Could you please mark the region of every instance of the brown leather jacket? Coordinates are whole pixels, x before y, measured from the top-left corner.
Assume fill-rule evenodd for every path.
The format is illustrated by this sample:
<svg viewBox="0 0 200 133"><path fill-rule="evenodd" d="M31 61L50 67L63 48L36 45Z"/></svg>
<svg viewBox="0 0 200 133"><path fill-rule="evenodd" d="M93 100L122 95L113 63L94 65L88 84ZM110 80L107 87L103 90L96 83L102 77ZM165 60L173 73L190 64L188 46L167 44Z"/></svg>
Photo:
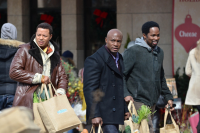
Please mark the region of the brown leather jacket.
<svg viewBox="0 0 200 133"><path fill-rule="evenodd" d="M36 89L39 85L40 84L32 84L32 81L36 72L42 74L43 68L43 64L41 55L39 49L33 40L35 38L33 35L31 43L21 45L18 50L14 57L10 67L10 78L18 82L18 85L16 90L15 97L13 102L13 106L25 106L32 109L33 105L33 94ZM68 85L67 76L63 67L60 60L60 56L56 53L56 50L55 51L51 57L50 56L51 62L51 81L54 86L56 89L60 88L67 89ZM56 49L56 45L52 42L55 48Z"/></svg>

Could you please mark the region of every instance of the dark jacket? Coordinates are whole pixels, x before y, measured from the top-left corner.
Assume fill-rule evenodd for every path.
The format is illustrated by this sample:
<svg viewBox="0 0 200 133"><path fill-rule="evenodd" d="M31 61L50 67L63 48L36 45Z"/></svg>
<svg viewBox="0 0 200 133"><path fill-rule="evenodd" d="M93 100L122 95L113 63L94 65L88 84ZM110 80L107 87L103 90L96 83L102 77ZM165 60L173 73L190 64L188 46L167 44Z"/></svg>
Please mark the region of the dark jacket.
<svg viewBox="0 0 200 133"><path fill-rule="evenodd" d="M25 43L15 40L1 39L0 37L0 95L6 95L4 94L14 95L16 90L17 82L11 79L10 80L9 73L10 65L14 56L18 49L19 45L23 44Z"/></svg>
<svg viewBox="0 0 200 133"><path fill-rule="evenodd" d="M136 40L136 44L125 51L123 56L125 69L124 74L126 78L124 91L124 96L132 96L135 101L144 103L145 104L151 106L157 103L157 101L161 93L164 96L167 101L173 99L172 95L168 87L167 86L163 68L163 61L164 55L163 50L159 47L157 46L152 52L152 50L143 39L144 38L137 38Z"/></svg>
<svg viewBox="0 0 200 133"><path fill-rule="evenodd" d="M32 84L32 80L33 80L35 74L38 73L42 74L43 68L43 63L41 55L39 49L33 40L36 36L33 36L30 42L26 44L20 45L19 49L15 55L11 64L10 71L10 78L20 83L17 87L13 104L15 106L25 106L29 108L33 108L33 94L39 85L40 84ZM51 71L50 69L51 77L51 81L54 86L56 89L60 88L67 89L67 75L66 75L63 67L60 60L60 57L56 51L57 50L58 50L57 46L55 43L51 42L54 46L55 47L55 51L54 52L50 58L51 62Z"/></svg>
<svg viewBox="0 0 200 133"><path fill-rule="evenodd" d="M84 89L83 87L86 102L87 106L87 111L86 115L88 123L91 119L95 117L100 117L103 119L103 123L106 124L123 124L124 122L124 116L125 112L129 112L128 111L123 95L123 75L122 73L124 69L123 60L121 54L119 54L120 58L119 57L119 62L121 70L121 73L119 70L116 66L115 62L113 58L110 53L106 50L105 46L102 46L99 50L85 60L84 71ZM98 89L100 89L104 94L104 95L100 101L95 102L94 98L95 99L98 100L97 96L98 97L102 95L98 94L98 93L93 96L92 93L93 92Z"/></svg>

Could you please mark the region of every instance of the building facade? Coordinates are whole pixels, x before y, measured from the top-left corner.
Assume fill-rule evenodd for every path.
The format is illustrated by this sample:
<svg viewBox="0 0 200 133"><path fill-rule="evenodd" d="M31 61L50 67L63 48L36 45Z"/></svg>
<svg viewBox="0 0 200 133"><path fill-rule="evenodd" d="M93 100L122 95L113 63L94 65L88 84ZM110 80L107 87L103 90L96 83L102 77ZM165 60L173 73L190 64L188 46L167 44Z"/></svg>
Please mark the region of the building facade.
<svg viewBox="0 0 200 133"><path fill-rule="evenodd" d="M122 31L123 35L124 35L122 45L120 52L124 52L124 45L127 39L127 34L129 34L131 40L135 40L135 38L142 36L141 29L142 25L147 21L155 21L159 23L160 27L160 41L158 45L163 49L165 54L164 63L164 68L166 77L172 77L172 40L172 0L0 0L0 27L4 22L9 22L15 25L18 31L18 40L26 42L29 42L31 35L35 33L35 29L38 24L45 21L51 24L54 30L53 39L55 41L60 45L60 54L69 49L74 55L74 61L78 69L79 68L83 68L85 58L93 53L101 46L106 43L104 41L108 29L117 28Z"/></svg>

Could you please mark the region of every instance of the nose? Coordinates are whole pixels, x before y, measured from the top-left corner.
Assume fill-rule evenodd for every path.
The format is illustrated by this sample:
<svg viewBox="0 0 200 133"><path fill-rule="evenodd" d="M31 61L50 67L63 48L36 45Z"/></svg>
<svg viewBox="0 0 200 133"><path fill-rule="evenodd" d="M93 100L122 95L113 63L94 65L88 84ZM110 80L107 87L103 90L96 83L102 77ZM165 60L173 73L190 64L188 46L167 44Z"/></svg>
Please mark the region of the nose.
<svg viewBox="0 0 200 133"><path fill-rule="evenodd" d="M118 44L117 40L116 42L115 40L114 45L117 46Z"/></svg>
<svg viewBox="0 0 200 133"><path fill-rule="evenodd" d="M40 36L39 39L42 40L43 38L43 36Z"/></svg>

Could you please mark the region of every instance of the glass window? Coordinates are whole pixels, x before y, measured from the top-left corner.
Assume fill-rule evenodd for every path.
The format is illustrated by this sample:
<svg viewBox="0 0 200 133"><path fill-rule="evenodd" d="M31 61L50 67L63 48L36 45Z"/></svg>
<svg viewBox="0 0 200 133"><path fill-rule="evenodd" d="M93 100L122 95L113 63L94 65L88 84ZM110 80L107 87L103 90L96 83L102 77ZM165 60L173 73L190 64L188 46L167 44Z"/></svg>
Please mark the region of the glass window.
<svg viewBox="0 0 200 133"><path fill-rule="evenodd" d="M46 22L50 24L53 28L53 35L52 40L56 42L60 47L60 52L61 50L61 15L61 0L31 0L30 3L30 33L31 37L34 33L35 35L37 25L43 22Z"/></svg>
<svg viewBox="0 0 200 133"><path fill-rule="evenodd" d="M107 36L107 32L111 29L116 28L116 0L85 0L84 3L84 22L85 32L84 36L85 42L85 57L89 56L95 52L99 48L103 45L105 44L105 37Z"/></svg>
<svg viewBox="0 0 200 133"><path fill-rule="evenodd" d="M4 23L7 23L7 0L0 0L0 29Z"/></svg>

